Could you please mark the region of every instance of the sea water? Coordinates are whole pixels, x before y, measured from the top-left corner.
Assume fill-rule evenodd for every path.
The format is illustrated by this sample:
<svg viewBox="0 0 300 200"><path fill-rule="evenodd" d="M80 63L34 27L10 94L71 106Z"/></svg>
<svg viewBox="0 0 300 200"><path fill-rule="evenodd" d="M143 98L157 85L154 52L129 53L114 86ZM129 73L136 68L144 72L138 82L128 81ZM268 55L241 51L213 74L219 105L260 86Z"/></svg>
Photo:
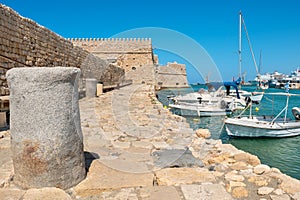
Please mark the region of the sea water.
<svg viewBox="0 0 300 200"><path fill-rule="evenodd" d="M210 130L213 139L221 139L223 143L231 144L240 149L258 156L262 163L279 169L284 173L300 180L300 136L284 138L233 138L228 136L224 127L224 122L223 124L224 117L207 117L185 116L191 128L195 129L202 128L206 128ZM278 96L264 95L264 96L260 104L253 106L253 114L258 115L277 115L286 104L286 96ZM168 101L167 96L174 95L185 94L190 92L197 91L205 86L193 86L192 88L182 89L169 89L158 91L158 98L164 105L168 105ZM290 101L288 113L288 117L293 119L294 118L291 112L291 108L295 106L300 107L300 97L291 96L289 101ZM265 91L266 93L281 92L286 92L283 90L271 88ZM246 88L241 88L249 91L254 91L255 87L248 87ZM290 93L300 94L300 90L291 90ZM176 110L171 110L175 113L180 115L180 111Z"/></svg>

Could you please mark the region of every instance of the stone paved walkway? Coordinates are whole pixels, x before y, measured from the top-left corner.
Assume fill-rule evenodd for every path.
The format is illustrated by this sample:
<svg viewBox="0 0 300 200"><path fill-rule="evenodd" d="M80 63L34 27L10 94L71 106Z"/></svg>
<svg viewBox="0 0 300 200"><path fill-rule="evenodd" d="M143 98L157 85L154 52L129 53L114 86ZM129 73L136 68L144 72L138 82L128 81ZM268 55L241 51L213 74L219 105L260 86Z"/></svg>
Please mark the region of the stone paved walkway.
<svg viewBox="0 0 300 200"><path fill-rule="evenodd" d="M277 169L262 165L257 157L239 150L228 144L221 144L221 141L201 138L197 137L194 131L190 129L184 118L173 115L159 103L155 97L153 86L144 84L135 84L105 94L98 98L84 99L80 102L82 113L82 124L85 140L85 150L99 157L91 162L87 179L74 188L72 195L85 199L99 198L104 199L184 199L188 200L195 199L286 199L299 198L300 186L299 181L282 174Z"/></svg>
<svg viewBox="0 0 300 200"><path fill-rule="evenodd" d="M283 174L277 169L261 164L257 157L237 149L231 145L222 143L218 140L199 138L182 117L173 115L159 103L155 97L154 90L152 85L136 83L104 94L100 97L80 100L81 122L84 138L85 154L88 170L87 178L75 187L65 191L55 188L47 188L24 190L17 188L13 183L13 173L12 162L10 158L10 139L9 132L3 132L0 141L1 168L0 173L0 199L82 199L86 200L95 199L116 199L145 200L166 199L183 200L206 199L210 200L221 199L283 199L300 199L300 181Z"/></svg>

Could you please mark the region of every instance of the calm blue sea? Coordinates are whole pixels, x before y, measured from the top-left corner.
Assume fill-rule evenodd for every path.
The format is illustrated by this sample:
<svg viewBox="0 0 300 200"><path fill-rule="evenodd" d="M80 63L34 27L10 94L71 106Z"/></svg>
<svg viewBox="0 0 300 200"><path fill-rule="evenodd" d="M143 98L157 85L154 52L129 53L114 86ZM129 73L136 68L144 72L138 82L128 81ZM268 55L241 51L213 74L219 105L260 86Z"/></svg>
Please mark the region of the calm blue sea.
<svg viewBox="0 0 300 200"><path fill-rule="evenodd" d="M300 136L285 138L255 138L257 139L249 138L230 138L227 134L223 122L223 117L187 117L185 116L192 129L207 128L211 131L213 139L221 139L223 143L228 143L233 145L237 148L258 156L263 163L279 169L283 172L295 178L300 179ZM253 108L258 107L259 111L258 112L252 111L258 115L270 115L278 113L285 106L286 100L286 96L276 96L264 95L262 102ZM172 95L184 94L190 92L197 91L205 86L198 85L186 89L182 89L162 90L158 92L158 98L164 105L168 105L167 96ZM300 97L291 97L290 100L289 108L296 106L300 108ZM274 92L284 92L284 90L270 88L265 93ZM249 91L254 91L255 87L245 87L241 89ZM300 94L300 90L291 90L290 93L295 93ZM293 118L291 111L289 110L288 117Z"/></svg>

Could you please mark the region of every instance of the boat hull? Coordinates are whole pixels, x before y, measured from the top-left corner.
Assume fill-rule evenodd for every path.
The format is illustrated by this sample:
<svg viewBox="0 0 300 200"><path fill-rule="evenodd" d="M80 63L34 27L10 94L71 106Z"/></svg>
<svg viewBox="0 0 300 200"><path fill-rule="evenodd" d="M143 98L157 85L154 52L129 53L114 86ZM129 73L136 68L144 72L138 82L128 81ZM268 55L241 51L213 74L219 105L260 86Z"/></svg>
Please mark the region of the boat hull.
<svg viewBox="0 0 300 200"><path fill-rule="evenodd" d="M214 107L210 107L192 106L180 105L170 104L169 107L173 109L176 109L175 113L176 113L183 116L197 116L202 117L219 116L224 116L230 114L231 112L224 109L219 109Z"/></svg>
<svg viewBox="0 0 300 200"><path fill-rule="evenodd" d="M229 136L240 137L278 137L276 138L285 137L290 137L300 135L300 121L293 121L282 123L284 122L278 122L270 123L270 121L266 120L266 121L247 119L225 119L225 126L227 133Z"/></svg>

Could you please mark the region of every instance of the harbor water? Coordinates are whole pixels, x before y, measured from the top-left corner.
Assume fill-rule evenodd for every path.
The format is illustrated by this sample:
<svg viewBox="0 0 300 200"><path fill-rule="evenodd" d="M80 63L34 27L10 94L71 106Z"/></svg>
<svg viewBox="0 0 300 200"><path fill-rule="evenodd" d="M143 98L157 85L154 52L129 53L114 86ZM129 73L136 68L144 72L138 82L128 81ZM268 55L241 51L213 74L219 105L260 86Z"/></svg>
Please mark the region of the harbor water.
<svg viewBox="0 0 300 200"><path fill-rule="evenodd" d="M207 117L187 116L183 116L187 119L192 129L205 128L209 129L212 135L211 138L216 139L221 139L223 143L231 144L242 150L258 156L262 163L279 169L284 173L300 180L300 136L284 138L233 138L228 136L224 127L224 122L223 124L224 117ZM286 96L277 96L265 95L259 105L254 105L253 110L253 114L258 115L277 115L286 104ZM168 101L167 97L171 95L177 95L197 91L205 86L198 85L190 88L182 89L166 89L158 92L158 98L164 105L168 105ZM288 117L292 119L294 118L291 112L291 108L295 106L300 107L300 97L295 97L291 96L290 100L288 113ZM267 93L280 92L284 92L283 90L271 88L265 91ZM256 87L246 87L242 90L254 91ZM300 94L300 90L291 90L290 93ZM180 110L172 110L173 113L180 115Z"/></svg>

